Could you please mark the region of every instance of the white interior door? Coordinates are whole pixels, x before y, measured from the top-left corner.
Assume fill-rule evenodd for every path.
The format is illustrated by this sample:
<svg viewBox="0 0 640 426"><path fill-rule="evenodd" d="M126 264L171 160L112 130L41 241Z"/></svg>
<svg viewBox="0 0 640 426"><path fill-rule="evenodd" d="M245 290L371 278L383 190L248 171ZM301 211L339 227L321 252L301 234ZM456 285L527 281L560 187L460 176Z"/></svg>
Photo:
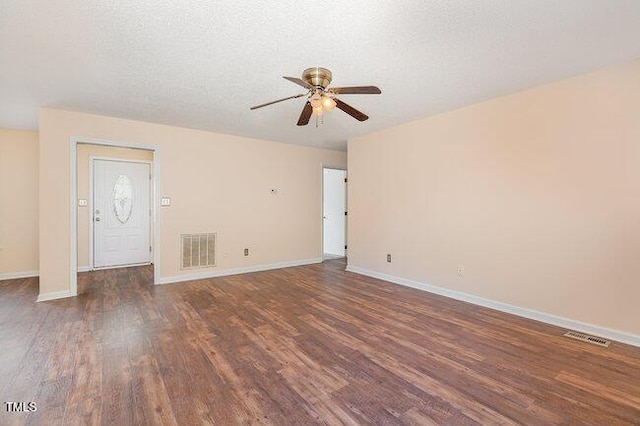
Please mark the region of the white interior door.
<svg viewBox="0 0 640 426"><path fill-rule="evenodd" d="M99 268L149 263L151 258L150 233L150 165L146 163L94 159L93 164L93 191L94 267Z"/></svg>
<svg viewBox="0 0 640 426"><path fill-rule="evenodd" d="M323 172L323 250L325 255L337 256L341 257L345 256L346 228L346 170L329 169L325 168Z"/></svg>

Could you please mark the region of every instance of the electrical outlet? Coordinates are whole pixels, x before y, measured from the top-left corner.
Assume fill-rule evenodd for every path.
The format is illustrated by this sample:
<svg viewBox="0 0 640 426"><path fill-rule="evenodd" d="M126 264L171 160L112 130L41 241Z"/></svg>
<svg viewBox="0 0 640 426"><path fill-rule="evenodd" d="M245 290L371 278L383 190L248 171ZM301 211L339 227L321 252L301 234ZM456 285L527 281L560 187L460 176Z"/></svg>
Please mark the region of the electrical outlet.
<svg viewBox="0 0 640 426"><path fill-rule="evenodd" d="M464 265L459 265L457 270L457 274L460 278L461 277L463 276L465 272L465 268Z"/></svg>
<svg viewBox="0 0 640 426"><path fill-rule="evenodd" d="M245 248L244 251L244 256L249 256L249 248Z"/></svg>
<svg viewBox="0 0 640 426"><path fill-rule="evenodd" d="M390 263L391 263L391 254L387 254L387 262Z"/></svg>

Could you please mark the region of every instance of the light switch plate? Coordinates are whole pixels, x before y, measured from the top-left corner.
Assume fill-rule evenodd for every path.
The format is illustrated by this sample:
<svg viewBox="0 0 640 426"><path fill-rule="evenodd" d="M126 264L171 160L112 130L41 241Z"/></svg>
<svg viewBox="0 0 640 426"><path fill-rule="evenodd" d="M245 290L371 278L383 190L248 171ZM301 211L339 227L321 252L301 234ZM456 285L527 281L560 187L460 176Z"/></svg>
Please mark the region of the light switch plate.
<svg viewBox="0 0 640 426"><path fill-rule="evenodd" d="M162 197L161 200L161 206L166 207L171 205L171 199L168 197Z"/></svg>
<svg viewBox="0 0 640 426"><path fill-rule="evenodd" d="M87 207L88 203L87 205L87 200L85 199L78 199L78 207Z"/></svg>

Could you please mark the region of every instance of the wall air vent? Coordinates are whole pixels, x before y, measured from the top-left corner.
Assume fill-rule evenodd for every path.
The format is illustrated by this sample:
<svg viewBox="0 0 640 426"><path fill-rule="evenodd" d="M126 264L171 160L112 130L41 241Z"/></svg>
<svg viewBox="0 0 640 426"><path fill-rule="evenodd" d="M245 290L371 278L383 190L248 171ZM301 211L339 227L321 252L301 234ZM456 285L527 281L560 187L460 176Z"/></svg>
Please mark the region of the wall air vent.
<svg viewBox="0 0 640 426"><path fill-rule="evenodd" d="M589 343L604 347L608 347L610 345L610 341L603 338L588 335L574 331L568 331L564 336L583 341Z"/></svg>
<svg viewBox="0 0 640 426"><path fill-rule="evenodd" d="M181 269L187 269L211 267L215 266L215 257L216 233L204 233L202 234L181 234Z"/></svg>

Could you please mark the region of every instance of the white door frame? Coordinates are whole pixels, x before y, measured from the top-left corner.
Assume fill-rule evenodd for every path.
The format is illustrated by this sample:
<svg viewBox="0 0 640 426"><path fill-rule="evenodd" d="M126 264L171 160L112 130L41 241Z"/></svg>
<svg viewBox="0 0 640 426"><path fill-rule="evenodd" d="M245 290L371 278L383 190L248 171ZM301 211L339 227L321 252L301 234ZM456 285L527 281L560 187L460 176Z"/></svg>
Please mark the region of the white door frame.
<svg viewBox="0 0 640 426"><path fill-rule="evenodd" d="M94 161L98 160L119 162L132 163L138 163L150 165L151 181L150 196L153 192L153 179L155 178L155 174L153 170L153 161L134 159L124 159L115 157L97 156L89 156L89 178L88 183L89 193L88 197L89 225L89 266L90 270L95 270L94 255L94 221L92 220L94 209L94 174ZM150 241L152 251L150 260L153 259L153 254L155 243L155 241L152 234L151 235ZM152 210L154 205L153 198L151 195L150 206ZM98 269L111 269L119 267L119 266L114 267L110 266L108 267L102 267ZM153 221L152 217L149 221Z"/></svg>
<svg viewBox="0 0 640 426"><path fill-rule="evenodd" d="M325 260L324 251L324 169L341 170L347 172L347 180L348 178L348 172L346 167L321 164L320 171L320 185L321 189L320 194L320 236L321 234L320 243L320 248L321 258L323 262ZM348 223L349 218L347 214L347 218L345 220L345 245L349 246L348 245L347 235ZM345 208L348 213L348 191L345 194ZM347 255L347 249L345 249L345 255Z"/></svg>
<svg viewBox="0 0 640 426"><path fill-rule="evenodd" d="M70 233L70 260L69 291L73 297L77 295L77 282L78 264L77 255L78 251L77 242L77 225L78 221L77 190L77 144L85 144L145 150L153 152L153 159L152 163L153 171L152 201L151 205L152 211L152 237L154 272L154 284L159 284L160 264L160 225L158 217L160 187L160 152L158 146L139 144L127 142L71 136L69 153L70 159L70 192Z"/></svg>

